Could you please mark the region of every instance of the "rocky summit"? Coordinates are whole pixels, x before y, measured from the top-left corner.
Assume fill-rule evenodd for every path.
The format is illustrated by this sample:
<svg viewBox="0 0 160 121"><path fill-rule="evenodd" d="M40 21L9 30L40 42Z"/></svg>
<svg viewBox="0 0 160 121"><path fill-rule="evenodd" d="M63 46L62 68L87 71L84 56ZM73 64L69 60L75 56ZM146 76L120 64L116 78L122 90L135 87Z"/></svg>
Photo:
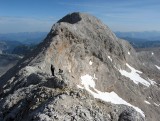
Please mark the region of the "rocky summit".
<svg viewBox="0 0 160 121"><path fill-rule="evenodd" d="M124 40L117 38L113 32L108 27L95 17L87 14L77 12L77 13L68 14L53 25L50 31L44 41L38 45L38 47L20 61L0 78L0 121L159 121L160 117L160 62L158 61L147 62L147 58L144 53L138 54L130 44ZM150 53L150 58L156 59L157 53Z"/></svg>

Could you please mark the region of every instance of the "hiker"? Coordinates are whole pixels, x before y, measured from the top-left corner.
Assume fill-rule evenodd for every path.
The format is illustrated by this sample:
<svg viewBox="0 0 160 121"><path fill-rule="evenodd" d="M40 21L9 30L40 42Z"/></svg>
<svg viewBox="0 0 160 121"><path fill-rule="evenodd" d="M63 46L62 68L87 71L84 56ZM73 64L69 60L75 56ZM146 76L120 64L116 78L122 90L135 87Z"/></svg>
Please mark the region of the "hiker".
<svg viewBox="0 0 160 121"><path fill-rule="evenodd" d="M63 72L63 70L59 69L59 74L62 74Z"/></svg>
<svg viewBox="0 0 160 121"><path fill-rule="evenodd" d="M51 64L51 68L52 76L55 76L54 71L55 71L55 67Z"/></svg>

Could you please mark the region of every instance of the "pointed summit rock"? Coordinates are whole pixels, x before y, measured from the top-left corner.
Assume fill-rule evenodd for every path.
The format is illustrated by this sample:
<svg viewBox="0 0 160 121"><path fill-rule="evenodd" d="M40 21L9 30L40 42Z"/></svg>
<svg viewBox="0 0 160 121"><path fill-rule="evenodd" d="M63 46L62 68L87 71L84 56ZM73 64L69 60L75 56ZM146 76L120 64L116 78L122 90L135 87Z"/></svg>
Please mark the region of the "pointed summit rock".
<svg viewBox="0 0 160 121"><path fill-rule="evenodd" d="M0 120L17 120L28 121L33 120L38 121L44 120L48 121L57 120L61 121L66 120L79 120L122 121L126 120L135 121L143 121L146 119L150 120L154 117L155 121L160 118L159 115L160 110L153 103L159 104L160 97L156 96L160 93L157 82L148 78L148 75L142 72L143 68L137 54L131 45L127 42L116 37L114 33L108 27L95 17L91 15L76 12L67 15L53 25L51 30L43 42L38 45L38 47L20 61L19 63L0 78ZM149 103L145 104L144 100L148 100ZM152 100L147 98L150 96Z"/></svg>

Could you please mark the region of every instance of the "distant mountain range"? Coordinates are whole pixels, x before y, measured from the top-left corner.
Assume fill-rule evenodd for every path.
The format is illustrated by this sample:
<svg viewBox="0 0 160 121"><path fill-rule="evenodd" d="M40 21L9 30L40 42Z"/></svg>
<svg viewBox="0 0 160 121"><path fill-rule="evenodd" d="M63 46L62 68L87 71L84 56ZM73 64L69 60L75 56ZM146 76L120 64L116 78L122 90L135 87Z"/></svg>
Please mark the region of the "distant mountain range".
<svg viewBox="0 0 160 121"><path fill-rule="evenodd" d="M147 31L145 32L115 32L115 33L117 36L118 37L122 39L124 39L130 42L134 48L149 48L160 47L160 32L156 31Z"/></svg>
<svg viewBox="0 0 160 121"><path fill-rule="evenodd" d="M122 38L126 38L126 37L130 38L134 38L143 39L146 41L155 41L159 40L160 42L160 31L146 31L142 32L116 32L114 33L118 36L116 37Z"/></svg>
<svg viewBox="0 0 160 121"><path fill-rule="evenodd" d="M23 45L21 42L15 41L8 41L0 40L0 49L1 53L12 53L12 51L13 51L15 47Z"/></svg>
<svg viewBox="0 0 160 121"><path fill-rule="evenodd" d="M7 41L16 41L20 42L24 44L34 44L32 43L36 44L37 42L37 44L41 41L46 37L48 32L25 32L21 33L14 33L0 34L0 40Z"/></svg>
<svg viewBox="0 0 160 121"><path fill-rule="evenodd" d="M23 55L27 53L34 48L34 46L40 43L46 37L48 32L24 32L22 33L14 33L0 34L0 53L7 53L12 54L10 53L16 54ZM160 32L156 31L149 31L147 32L115 32L115 33L117 36L118 37L126 40L130 42L134 48L145 48L156 47L160 47Z"/></svg>
<svg viewBox="0 0 160 121"><path fill-rule="evenodd" d="M47 32L25 32L21 33L14 33L0 34L0 53L16 54L20 55L24 55L30 51L34 46L38 44L47 36Z"/></svg>
<svg viewBox="0 0 160 121"><path fill-rule="evenodd" d="M34 43L38 43L44 39L47 35L48 32L24 32L20 33L12 33L0 34L0 40L15 41L17 41L28 44L29 42L29 44L32 43L32 44ZM160 31L145 31L143 32L115 32L116 36L120 38L134 38L143 39L145 41L158 41L156 40L160 41Z"/></svg>
<svg viewBox="0 0 160 121"><path fill-rule="evenodd" d="M152 41L144 39L135 38L125 37L120 38L126 40L129 42L130 42L130 43L133 47L137 49L142 48L149 48L160 47L160 40L156 40Z"/></svg>

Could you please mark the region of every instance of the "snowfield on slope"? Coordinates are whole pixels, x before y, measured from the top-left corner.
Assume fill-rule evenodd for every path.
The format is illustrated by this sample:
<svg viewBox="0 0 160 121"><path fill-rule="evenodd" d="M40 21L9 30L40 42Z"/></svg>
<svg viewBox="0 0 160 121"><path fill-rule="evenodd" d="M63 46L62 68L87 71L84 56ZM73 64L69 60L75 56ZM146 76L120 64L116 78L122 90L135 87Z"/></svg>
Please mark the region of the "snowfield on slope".
<svg viewBox="0 0 160 121"><path fill-rule="evenodd" d="M126 65L131 71L132 72L128 72L125 70L121 70L120 68L119 72L122 73L120 74L131 79L135 84L139 84L140 83L148 87L152 84L152 85L157 83L149 79L148 81L142 78L139 74L142 74L142 72L137 70L129 65L127 62Z"/></svg>
<svg viewBox="0 0 160 121"><path fill-rule="evenodd" d="M114 92L113 91L111 92L102 92L96 89L95 86L96 86L94 80L95 79L98 79L96 78L95 78L95 74L94 77L90 76L91 75L85 74L87 75L81 76L81 83L83 86L83 87L79 85L77 85L78 88L85 89L95 97L93 98L97 98L107 102L110 102L114 104L122 104L132 107L144 117L145 117L145 115L143 111L139 108L132 105L124 100L120 97ZM91 87L92 89L92 90L90 89ZM92 91L93 90L95 91Z"/></svg>

